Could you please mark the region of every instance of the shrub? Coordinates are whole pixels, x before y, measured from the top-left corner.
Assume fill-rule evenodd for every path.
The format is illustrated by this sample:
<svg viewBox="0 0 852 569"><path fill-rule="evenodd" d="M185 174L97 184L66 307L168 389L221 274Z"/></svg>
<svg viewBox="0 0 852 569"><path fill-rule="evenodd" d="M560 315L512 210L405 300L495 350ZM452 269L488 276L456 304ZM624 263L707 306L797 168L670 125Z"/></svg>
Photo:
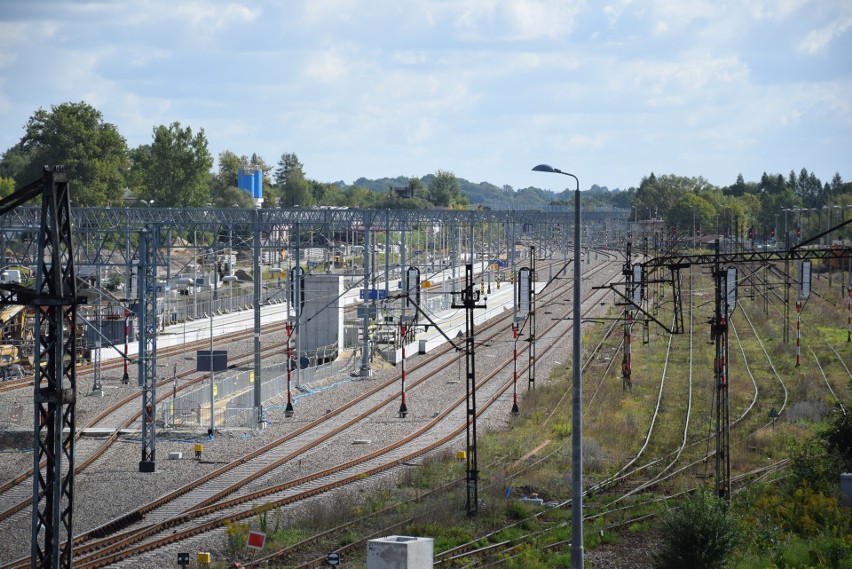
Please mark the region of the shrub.
<svg viewBox="0 0 852 569"><path fill-rule="evenodd" d="M793 489L807 485L819 492L830 494L837 484L837 476L841 469L841 463L838 455L830 452L826 441L818 437L801 441L794 441L791 446L790 456L791 462L791 482Z"/></svg>
<svg viewBox="0 0 852 569"><path fill-rule="evenodd" d="M789 495L772 492L766 492L754 502L752 512L768 517L773 527L777 527L786 532L803 536L844 536L852 527L848 515L841 506L838 499L814 491L805 482Z"/></svg>
<svg viewBox="0 0 852 569"><path fill-rule="evenodd" d="M688 567L694 569L711 569L724 567L729 557L739 540L739 531L735 518L727 511L726 504L706 489L699 489L696 493L688 497L679 509L670 510L661 518L660 526L663 539L660 550L654 553L654 566L658 569L678 569Z"/></svg>
<svg viewBox="0 0 852 569"><path fill-rule="evenodd" d="M225 522L228 547L228 551L232 557L245 550L248 536L250 529L249 524L242 522Z"/></svg>
<svg viewBox="0 0 852 569"><path fill-rule="evenodd" d="M822 435L823 440L825 440L828 452L838 457L839 463L839 472L848 472L852 471L852 414L845 413L841 407L837 404L832 411L833 417L833 422L829 427Z"/></svg>

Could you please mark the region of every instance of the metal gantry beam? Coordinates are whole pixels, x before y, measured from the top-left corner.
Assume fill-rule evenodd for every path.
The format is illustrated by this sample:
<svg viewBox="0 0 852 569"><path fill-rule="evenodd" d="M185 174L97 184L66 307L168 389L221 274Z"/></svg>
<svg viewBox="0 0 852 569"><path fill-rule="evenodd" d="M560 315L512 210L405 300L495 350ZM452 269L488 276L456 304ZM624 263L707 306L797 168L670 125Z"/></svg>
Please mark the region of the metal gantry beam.
<svg viewBox="0 0 852 569"><path fill-rule="evenodd" d="M548 235L554 226L565 223L566 216L564 211L509 210L392 210L350 209L289 209L267 208L258 210L241 208L143 208L115 207L111 208L71 208L71 223L78 241L86 246L78 250L78 262L126 267L137 252L136 234L153 224L189 232L196 230L215 234L229 230L249 249L248 242L258 225L261 233L268 235L299 223L304 231L326 232L371 226L374 231L401 231L419 225L441 224L451 226L492 223L504 224L519 223L523 227L540 227L542 235ZM31 206L16 208L0 218L0 229L7 240L17 238L25 244L20 252L21 257L34 257L35 247L33 236L40 225L39 209ZM626 225L629 211L602 208L584 211L585 224L613 225ZM131 247L116 246L123 242L131 242Z"/></svg>

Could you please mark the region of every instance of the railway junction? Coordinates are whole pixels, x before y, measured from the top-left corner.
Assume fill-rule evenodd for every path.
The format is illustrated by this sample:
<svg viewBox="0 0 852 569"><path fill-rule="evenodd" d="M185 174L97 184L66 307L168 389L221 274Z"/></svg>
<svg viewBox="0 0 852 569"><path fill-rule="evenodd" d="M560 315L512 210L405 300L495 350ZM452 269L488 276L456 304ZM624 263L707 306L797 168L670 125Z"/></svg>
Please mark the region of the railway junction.
<svg viewBox="0 0 852 569"><path fill-rule="evenodd" d="M307 497L382 476L463 437L468 481L477 482L475 418L503 425L517 413L517 391L534 392L538 376L567 363L554 347L565 347L574 317L567 302L572 285L573 211L525 212L317 210L158 210L154 208L77 211L61 203L67 182L54 170L34 191L46 191L54 208L8 207L0 218L7 266L31 272L45 293L27 296L24 281L3 287L5 304L32 308L33 343L27 346L23 332L14 348L31 359L40 376L3 401L36 411L18 413L18 430L57 445L40 449L19 477L5 472L0 496L4 531L31 517L31 557L20 547L0 562L11 568L26 556L38 566L69 566L73 549L76 566L105 566L128 558L143 566L188 548L201 551L207 531L221 530L224 519L243 519L266 505L298 508ZM848 255L801 243L780 251L755 253L739 239L729 249L721 238L710 251L681 252L690 239L661 227L629 226L625 211L584 212L582 256L584 291L582 320L622 331L625 342L614 349L625 354L636 325L649 340L653 326L673 337L693 334L692 266L713 265L716 419L716 491L730 497L730 439L737 422L727 395L728 323L743 292L789 307L789 290L804 295L803 262L839 262L838 283L848 276ZM108 455L111 470L143 491L136 505L106 503L105 495L130 491L121 480L93 479ZM622 358L623 386L631 386L640 361ZM647 232L654 234L655 248L629 247ZM479 500L468 493L467 513L475 513ZM203 447L190 460L187 443ZM89 504L104 504L104 512L90 511ZM78 359L85 367L66 365Z"/></svg>

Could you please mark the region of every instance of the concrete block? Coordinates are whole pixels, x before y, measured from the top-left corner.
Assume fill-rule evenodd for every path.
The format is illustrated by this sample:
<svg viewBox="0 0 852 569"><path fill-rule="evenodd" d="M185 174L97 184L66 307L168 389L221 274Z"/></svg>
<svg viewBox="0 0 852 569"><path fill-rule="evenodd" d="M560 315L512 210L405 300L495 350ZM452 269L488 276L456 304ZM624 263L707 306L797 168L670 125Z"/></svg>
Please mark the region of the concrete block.
<svg viewBox="0 0 852 569"><path fill-rule="evenodd" d="M841 503L846 506L852 508L852 473L844 473L840 475Z"/></svg>
<svg viewBox="0 0 852 569"><path fill-rule="evenodd" d="M434 539L428 538L392 535L387 537L370 540L367 546L367 569L432 569L434 561Z"/></svg>
<svg viewBox="0 0 852 569"><path fill-rule="evenodd" d="M168 459L171 460L177 460L182 459L182 452L177 451L173 451L168 453Z"/></svg>

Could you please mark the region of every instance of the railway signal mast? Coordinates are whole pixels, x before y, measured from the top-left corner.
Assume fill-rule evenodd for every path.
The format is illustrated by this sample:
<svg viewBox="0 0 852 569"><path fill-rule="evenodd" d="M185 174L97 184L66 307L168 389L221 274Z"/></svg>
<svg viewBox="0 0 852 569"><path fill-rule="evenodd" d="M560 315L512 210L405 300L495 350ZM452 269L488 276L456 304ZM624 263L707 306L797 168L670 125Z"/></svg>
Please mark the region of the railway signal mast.
<svg viewBox="0 0 852 569"><path fill-rule="evenodd" d="M805 260L800 263L799 279L800 277L799 288L796 303L796 367L800 367L801 357L801 311L804 303L809 297L811 285L811 261Z"/></svg>
<svg viewBox="0 0 852 569"><path fill-rule="evenodd" d="M476 439L476 405L475 392L476 384L474 338L474 308L485 308L485 305L479 305L480 293L475 284L472 264L468 262L465 266L465 286L459 294L461 298L460 302L453 301L452 307L457 309L464 308L466 317L465 351L466 373L466 392L467 412L466 431L467 451L466 455L467 487L466 508L468 515L475 515L478 511L478 473Z"/></svg>
<svg viewBox="0 0 852 569"><path fill-rule="evenodd" d="M420 269L413 266L408 268L405 274L404 287L402 298L402 308L400 318L400 333L399 337L401 346L401 401L398 414L400 418L405 418L408 412L406 386L406 370L405 366L406 354L406 343L408 339L409 332L417 322L417 310L409 314L412 306L420 306Z"/></svg>
<svg viewBox="0 0 852 569"><path fill-rule="evenodd" d="M528 270L528 283L527 287L529 292L529 317L530 329L528 342L530 343L529 352L528 379L528 389L531 390L535 388L535 371L536 349L536 332L535 289L536 272L535 263L535 248L533 245L530 249L530 267Z"/></svg>
<svg viewBox="0 0 852 569"><path fill-rule="evenodd" d="M518 415L519 411L517 395L518 364L517 360L518 354L518 341L520 334L522 322L529 319L531 327L530 338L530 371L528 389L534 388L535 375L533 370L534 362L534 327L535 323L534 316L534 247L531 247L531 267L523 267L517 271L517 275L515 279L515 311L512 325L513 345L513 403L511 411L512 415Z"/></svg>
<svg viewBox="0 0 852 569"><path fill-rule="evenodd" d="M286 325L287 345L287 404L285 408L285 417L289 418L293 416L294 412L292 401L292 393L291 389L292 371L294 367L294 361L292 351L292 340L291 338L294 328L289 319Z"/></svg>
<svg viewBox="0 0 852 569"><path fill-rule="evenodd" d="M711 333L715 343L715 352L714 367L716 394L716 454L715 477L717 496L727 501L731 494L730 463L730 408L728 383L729 377L728 354L728 331L729 321L736 306L737 292L737 270L734 265L722 270L719 261L719 242L716 241L716 260L714 265L715 295L715 314L711 326Z"/></svg>

